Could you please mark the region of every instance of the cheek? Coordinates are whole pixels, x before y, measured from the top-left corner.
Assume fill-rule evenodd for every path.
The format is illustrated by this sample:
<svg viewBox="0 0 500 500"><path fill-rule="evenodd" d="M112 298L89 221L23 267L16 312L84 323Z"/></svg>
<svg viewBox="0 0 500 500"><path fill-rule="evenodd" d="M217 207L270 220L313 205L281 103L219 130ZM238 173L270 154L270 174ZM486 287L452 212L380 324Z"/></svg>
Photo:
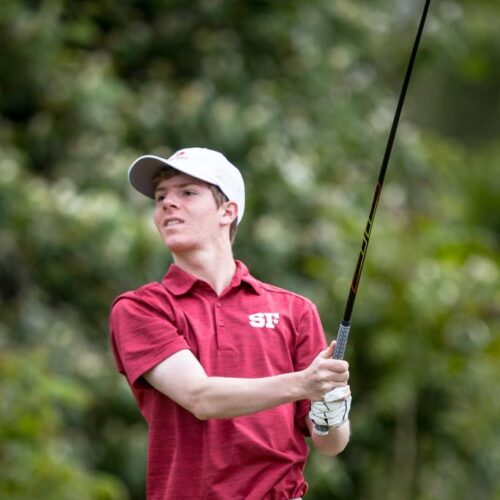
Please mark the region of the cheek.
<svg viewBox="0 0 500 500"><path fill-rule="evenodd" d="M161 227L160 225L161 223L161 210L157 209L156 208L153 214L153 218L154 224L157 230L160 231Z"/></svg>

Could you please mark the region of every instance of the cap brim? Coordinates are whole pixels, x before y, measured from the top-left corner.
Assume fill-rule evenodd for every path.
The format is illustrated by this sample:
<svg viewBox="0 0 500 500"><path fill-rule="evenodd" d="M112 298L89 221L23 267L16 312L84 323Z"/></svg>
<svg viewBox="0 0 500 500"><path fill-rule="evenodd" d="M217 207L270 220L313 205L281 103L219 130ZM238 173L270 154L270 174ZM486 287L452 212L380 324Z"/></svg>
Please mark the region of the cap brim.
<svg viewBox="0 0 500 500"><path fill-rule="evenodd" d="M130 184L140 193L150 198L154 199L155 190L154 179L160 170L170 166L164 158L152 155L146 155L138 158L132 163L129 169L128 176Z"/></svg>

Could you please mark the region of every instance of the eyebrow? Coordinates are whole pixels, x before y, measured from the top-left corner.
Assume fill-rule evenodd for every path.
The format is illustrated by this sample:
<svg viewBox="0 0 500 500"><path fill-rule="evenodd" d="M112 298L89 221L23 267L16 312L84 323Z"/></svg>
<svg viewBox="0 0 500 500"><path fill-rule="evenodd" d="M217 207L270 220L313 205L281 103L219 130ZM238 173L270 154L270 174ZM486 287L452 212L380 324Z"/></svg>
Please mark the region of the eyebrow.
<svg viewBox="0 0 500 500"><path fill-rule="evenodd" d="M175 184L170 187L175 188L183 188L194 185L195 186L201 186L205 183L202 181L198 181L194 180L192 181L184 182L179 184ZM159 192L164 192L168 190L167 188L159 186L155 190L155 194Z"/></svg>

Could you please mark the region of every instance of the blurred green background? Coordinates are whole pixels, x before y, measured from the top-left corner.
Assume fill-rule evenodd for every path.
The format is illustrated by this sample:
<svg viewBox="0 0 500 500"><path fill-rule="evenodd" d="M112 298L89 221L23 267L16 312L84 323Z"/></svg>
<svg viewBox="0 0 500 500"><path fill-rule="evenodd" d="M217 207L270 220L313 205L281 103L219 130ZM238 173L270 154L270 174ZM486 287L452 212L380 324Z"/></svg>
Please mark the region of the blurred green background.
<svg viewBox="0 0 500 500"><path fill-rule="evenodd" d="M247 210L236 241L235 255L246 262L257 277L310 297L318 306L329 338L335 336L356 261L380 163L423 1L397 0L224 1L220 0L1 0L0 13L0 499L138 500L144 498L146 429L124 380L116 373L108 344L107 319L111 300L122 291L162 278L170 260L152 226L152 205L127 187L126 171L133 158L145 152L169 155L179 147L201 145L222 151L242 170L248 189ZM351 444L341 456L329 460L313 453L307 471L311 499L500 499L500 287L500 69L499 2L495 0L433 0L377 216L355 310L348 351L353 395Z"/></svg>

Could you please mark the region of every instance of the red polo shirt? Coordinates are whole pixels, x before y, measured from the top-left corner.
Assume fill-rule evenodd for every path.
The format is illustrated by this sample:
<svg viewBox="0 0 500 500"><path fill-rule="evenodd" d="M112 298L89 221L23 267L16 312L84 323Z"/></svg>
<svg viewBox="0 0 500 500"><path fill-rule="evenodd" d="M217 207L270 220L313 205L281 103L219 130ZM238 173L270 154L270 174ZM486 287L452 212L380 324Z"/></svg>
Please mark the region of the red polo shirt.
<svg viewBox="0 0 500 500"><path fill-rule="evenodd" d="M163 360L182 349L191 349L209 376L252 378L303 370L326 345L317 310L310 301L293 293L259 281L250 275L245 265L237 261L237 270L229 286L218 297L208 284L172 265L161 283L152 283L118 297L113 304L110 320L111 340L118 370L125 375L149 428L147 488L149 500L198 499L284 500L303 496L308 488L302 473L309 450L304 437L307 433L305 418L309 410L309 401L286 404L247 416L228 419L200 420L148 384L142 375Z"/></svg>

